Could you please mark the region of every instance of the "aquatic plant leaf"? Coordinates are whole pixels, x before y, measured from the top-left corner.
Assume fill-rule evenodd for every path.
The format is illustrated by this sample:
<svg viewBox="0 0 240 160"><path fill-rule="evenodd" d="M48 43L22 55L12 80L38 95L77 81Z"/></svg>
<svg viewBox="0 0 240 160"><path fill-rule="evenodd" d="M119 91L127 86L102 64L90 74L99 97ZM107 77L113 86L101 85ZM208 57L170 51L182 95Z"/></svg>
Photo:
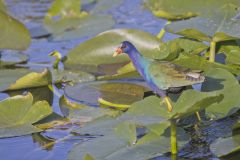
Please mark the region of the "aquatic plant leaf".
<svg viewBox="0 0 240 160"><path fill-rule="evenodd" d="M52 4L48 11L46 16L52 17L57 16L66 17L79 16L81 12L81 0L67 0L69 1L63 0L55 0Z"/></svg>
<svg viewBox="0 0 240 160"><path fill-rule="evenodd" d="M92 36L101 32L111 29L114 24L114 22L111 16L107 15L85 15L87 16L77 17L68 17L57 20L48 20L50 19L45 20L45 24L46 28L49 32L53 34L54 41L55 40L67 40L76 39L80 37L83 37Z"/></svg>
<svg viewBox="0 0 240 160"><path fill-rule="evenodd" d="M34 127L32 124L42 119L52 113L52 109L46 101L39 101L34 104L33 103L33 98L32 96L29 92L26 96L21 96L21 95L8 98L1 101L0 102L0 138L18 136L24 135L32 133L41 131L41 129Z"/></svg>
<svg viewBox="0 0 240 160"><path fill-rule="evenodd" d="M222 54L226 55L225 63L227 64L234 65L240 65L240 56L239 52L240 54L240 49L239 42L238 40L235 40L231 41L226 41L219 43L217 43L217 53L224 53Z"/></svg>
<svg viewBox="0 0 240 160"><path fill-rule="evenodd" d="M6 13L0 10L0 24L1 22L0 29L0 49L6 49L23 50L27 49L30 44L31 40L29 31L27 29L22 23L10 16Z"/></svg>
<svg viewBox="0 0 240 160"><path fill-rule="evenodd" d="M177 64L184 67L193 69L194 70L200 70L207 71L212 68L220 68L225 69L233 73L234 74L239 75L240 73L240 67L238 66L229 65L225 65L220 63L214 62L210 62L206 59L203 57L195 55L181 54L178 58L173 61L174 64Z"/></svg>
<svg viewBox="0 0 240 160"><path fill-rule="evenodd" d="M114 130L117 136L119 136L119 137L124 139L129 145L131 145L135 144L137 140L136 125L136 124L131 122L125 121L120 123L115 127L115 129Z"/></svg>
<svg viewBox="0 0 240 160"><path fill-rule="evenodd" d="M83 160L95 160L91 155L87 154L85 155Z"/></svg>
<svg viewBox="0 0 240 160"><path fill-rule="evenodd" d="M0 11L6 11L7 9L5 5L4 0L0 0Z"/></svg>
<svg viewBox="0 0 240 160"><path fill-rule="evenodd" d="M38 73L39 72L32 72L28 70L22 69L11 70L7 70L3 69L5 70L0 70L1 77L0 78L0 90L3 91L17 90L27 88L39 87L46 86L52 83L51 73L50 71L46 69L42 72Z"/></svg>
<svg viewBox="0 0 240 160"><path fill-rule="evenodd" d="M174 108L171 114L172 114L172 116L171 118L175 119L179 119L189 115L193 114L198 111L202 110L214 104L217 105L221 102L224 97L220 94L222 93L212 92L201 92L194 90L188 90L184 92L183 92L177 101L174 105Z"/></svg>
<svg viewBox="0 0 240 160"><path fill-rule="evenodd" d="M91 81L94 81L95 80L95 76L89 73L84 72L77 70L79 71L75 70L51 70L53 82L56 83L66 82L70 82L74 84L79 83Z"/></svg>
<svg viewBox="0 0 240 160"><path fill-rule="evenodd" d="M228 5L226 6L207 17L200 17L192 18L188 20L179 21L166 25L165 29L169 32L185 36L186 37L197 39L203 41L207 41L209 42L213 41L218 42L227 40L238 39L240 38L240 30L239 32L240 21L235 20L231 19L237 14L236 8L238 7L232 5Z"/></svg>
<svg viewBox="0 0 240 160"><path fill-rule="evenodd" d="M1 57L0 60L0 68L6 66L4 67L9 66L21 63L27 62L28 58L28 56L26 56L26 55L15 52L10 53L6 52L2 52L0 56Z"/></svg>
<svg viewBox="0 0 240 160"><path fill-rule="evenodd" d="M150 56L157 54L159 51L159 46L160 40L155 37L155 36L143 31L131 29L116 29L104 32L93 38L81 44L72 50L68 54L68 59L65 63L66 67L71 68L69 67L75 68L84 69L83 66L93 67L94 69L89 68L90 72L92 70L96 72L98 69L99 65L104 64L111 64L122 63L130 61L127 55L122 55L117 58L112 57L113 53L123 40L124 41L128 40L133 43L143 55L152 57Z"/></svg>
<svg viewBox="0 0 240 160"><path fill-rule="evenodd" d="M212 69L207 72L206 73L206 81L203 83L202 90L207 92L214 91L218 93L218 94L222 94L224 97L223 99L220 103L211 105L211 106L206 109L207 112L212 113L219 115L218 119L219 118L226 116L230 110L234 107L239 108L240 103L240 99L236 98L232 98L234 97L238 97L240 93L240 86L236 78L229 72L223 69L218 68L216 69Z"/></svg>
<svg viewBox="0 0 240 160"><path fill-rule="evenodd" d="M239 138L240 140L240 135L236 135L231 137L225 138L221 138L217 139L217 141L212 144L211 144L210 148L211 150L216 156L221 157L229 155L237 152L240 151L240 143Z"/></svg>
<svg viewBox="0 0 240 160"><path fill-rule="evenodd" d="M98 105L98 99L101 98L110 102L120 104L132 104L132 103L142 99L144 95L144 91L146 91L146 88L142 86L136 84L123 82L114 82L101 81L97 82L91 82L83 83L73 86L68 86L64 89L65 93L66 96L70 97L75 100L86 104L93 105Z"/></svg>
<svg viewBox="0 0 240 160"><path fill-rule="evenodd" d="M71 120L78 120L82 122L89 122L99 118L107 115L109 116L113 116L116 114L118 114L118 111L108 109L92 107L74 102L71 101L66 98L64 97L66 96L62 96L59 100L60 109L65 117L67 117Z"/></svg>
<svg viewBox="0 0 240 160"><path fill-rule="evenodd" d="M133 144L130 147L128 142L123 140L121 137L117 136L112 132L110 131L107 135L95 138L85 142L79 144L73 147L73 149L69 152L68 159L71 160L79 160L83 159L84 155L87 153L93 155L96 159L119 160L124 159L139 160L143 160L153 158L163 154L170 150L170 142L169 144L170 139L169 132L161 136L158 135L151 132L146 135L140 139L137 143ZM182 147L187 142L188 138L184 132L179 131L178 133L179 143L178 147ZM152 134L151 138L145 138L145 136L151 135ZM105 146L106 142L112 142ZM104 130L104 128L101 129Z"/></svg>
<svg viewBox="0 0 240 160"><path fill-rule="evenodd" d="M217 9L218 9L225 5L230 3L234 5L239 6L240 4L238 0L212 0L204 1L184 0L149 0L146 4L148 8L152 11L155 16L169 20L178 20L185 19L197 16L209 15Z"/></svg>
<svg viewBox="0 0 240 160"><path fill-rule="evenodd" d="M97 79L100 80L112 80L116 79L131 78L136 78L141 77L139 73L136 70L132 62L130 62L128 63L119 69L118 69L116 74L110 75L98 76Z"/></svg>

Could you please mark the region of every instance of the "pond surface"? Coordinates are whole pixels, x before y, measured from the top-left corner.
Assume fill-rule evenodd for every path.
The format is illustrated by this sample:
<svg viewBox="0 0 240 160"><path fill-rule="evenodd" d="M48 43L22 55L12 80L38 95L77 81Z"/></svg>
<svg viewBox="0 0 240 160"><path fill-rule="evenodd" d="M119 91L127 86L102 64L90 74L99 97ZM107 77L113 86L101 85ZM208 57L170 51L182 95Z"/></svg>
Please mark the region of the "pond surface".
<svg viewBox="0 0 240 160"><path fill-rule="evenodd" d="M54 128L41 133L36 133L31 135L19 137L0 139L0 155L6 160L15 160L19 159L26 160L65 160L69 151L73 145L86 140L90 137L69 136L72 129L77 126L63 126ZM22 53L29 55L29 63L35 63L30 67L38 70L50 65L54 60L47 55L54 50L58 50L64 55L75 46L95 35L84 37L79 37L78 39L66 41L52 41L47 37L48 33L43 29L36 33L36 28L43 28L41 23L52 1L50 0L40 0L36 1L24 0L5 0L9 10L15 17L24 23L36 38L32 40L31 47ZM197 132L192 126L185 129L192 135L191 141L179 152L179 159L190 159L199 158L215 160L218 160L211 152L208 145L219 137L223 137L231 134L231 127L239 118L239 114L206 124L199 124ZM156 35L166 22L155 17L144 7L142 0L124 0L123 2L117 5L113 6L108 10L103 12L107 14L111 14L116 22L113 28L133 28L143 30ZM53 107L54 112L62 116L59 106L59 94L63 94L61 91L57 94L43 88L41 91L36 91L39 95L39 100L47 100ZM168 154L164 156L155 159L164 160L171 159ZM0 93L0 100L8 97L8 93ZM167 40L174 38L172 34L167 34L164 39ZM86 6L82 8L87 10L93 6ZM56 142L51 145L45 145L51 142ZM43 63L46 65L35 65L39 63Z"/></svg>

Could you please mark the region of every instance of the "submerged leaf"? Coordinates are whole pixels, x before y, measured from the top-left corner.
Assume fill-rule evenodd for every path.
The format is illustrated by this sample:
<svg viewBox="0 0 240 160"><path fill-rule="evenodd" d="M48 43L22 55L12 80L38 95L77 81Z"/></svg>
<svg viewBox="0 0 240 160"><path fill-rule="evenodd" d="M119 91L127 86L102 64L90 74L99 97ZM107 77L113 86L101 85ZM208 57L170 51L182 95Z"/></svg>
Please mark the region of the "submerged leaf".
<svg viewBox="0 0 240 160"><path fill-rule="evenodd" d="M7 52L2 52L0 56L0 68L2 67L9 66L21 63L27 62L28 58L29 57L23 54L20 54L16 52L9 53Z"/></svg>
<svg viewBox="0 0 240 160"><path fill-rule="evenodd" d="M88 16L78 17L69 17L54 21L55 20L45 20L45 24L48 31L53 34L53 38L56 40L65 40L76 39L80 37L84 37L97 34L101 32L106 30L111 29L114 24L114 22L111 16L105 15L86 15Z"/></svg>
<svg viewBox="0 0 240 160"><path fill-rule="evenodd" d="M1 22L0 29L0 49L6 49L23 50L27 49L30 44L31 41L30 34L26 27L20 22L7 14L0 9L0 24Z"/></svg>
<svg viewBox="0 0 240 160"><path fill-rule="evenodd" d="M86 104L94 105L98 105L98 98L102 98L113 103L122 104L130 104L137 101L142 99L144 95L144 91L147 89L145 87L131 83L121 82L111 82L101 81L99 82L93 82L83 83L73 86L67 86L65 89L65 94L75 100L78 101L82 102Z"/></svg>
<svg viewBox="0 0 240 160"><path fill-rule="evenodd" d="M240 135L236 135L231 137L225 138L219 138L215 143L211 144L211 151L216 155L219 157L221 157L229 155L237 152L240 151L240 143L239 138L240 140Z"/></svg>
<svg viewBox="0 0 240 160"><path fill-rule="evenodd" d="M27 95L23 96L16 96L0 101L0 138L18 136L24 135L32 133L41 131L41 129L34 127L32 124L42 119L52 113L52 109L46 101L39 101L34 104L33 103L33 98L32 96L29 92Z"/></svg>

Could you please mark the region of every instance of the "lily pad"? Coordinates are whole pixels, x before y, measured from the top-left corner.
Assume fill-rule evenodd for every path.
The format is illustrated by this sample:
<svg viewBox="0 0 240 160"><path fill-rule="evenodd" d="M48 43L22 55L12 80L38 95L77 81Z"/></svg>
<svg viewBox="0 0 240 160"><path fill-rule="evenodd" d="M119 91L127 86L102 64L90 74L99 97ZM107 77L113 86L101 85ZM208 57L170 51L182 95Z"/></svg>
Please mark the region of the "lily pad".
<svg viewBox="0 0 240 160"><path fill-rule="evenodd" d="M147 3L147 7L152 11L155 16L169 20L180 20L197 16L202 15L208 15L215 11L215 10L220 8L224 5L230 3L235 5L239 5L239 1L237 0L213 0L203 1L183 0L149 0Z"/></svg>
<svg viewBox="0 0 240 160"><path fill-rule="evenodd" d="M219 138L215 143L211 144L211 151L216 155L219 157L221 157L229 155L237 152L240 151L240 143L239 138L240 140L240 135L236 135L231 137L225 138Z"/></svg>
<svg viewBox="0 0 240 160"><path fill-rule="evenodd" d="M76 39L80 37L84 37L94 35L106 30L111 29L114 24L114 22L111 16L105 15L86 15L88 16L78 17L69 17L54 21L55 20L45 20L45 24L48 31L53 34L54 41L55 40L67 40Z"/></svg>
<svg viewBox="0 0 240 160"><path fill-rule="evenodd" d="M4 91L17 90L27 88L39 87L46 86L52 83L52 81L51 72L48 70L47 69L40 73L34 72L32 72L28 70L23 69L7 70L3 69L5 70L0 70L1 77L0 78L0 91Z"/></svg>
<svg viewBox="0 0 240 160"><path fill-rule="evenodd" d="M207 71L212 68L220 68L225 69L229 71L234 74L239 75L240 73L240 68L239 66L227 65L222 64L215 62L210 62L203 57L196 55L181 54L178 58L173 61L174 64L177 64L184 67L193 69L194 70L200 70Z"/></svg>
<svg viewBox="0 0 240 160"><path fill-rule="evenodd" d="M16 96L0 101L0 107L1 113L0 111L1 116L0 121L0 138L19 136L41 131L41 129L34 127L32 124L42 119L52 113L52 109L46 101L39 101L34 104L31 102L33 102L33 98L31 94L30 93L24 96Z"/></svg>
<svg viewBox="0 0 240 160"><path fill-rule="evenodd" d="M124 41L128 40L133 43L143 55L152 57L150 56L157 54L159 51L159 46L160 40L154 36L148 33L139 30L129 29L116 29L104 32L93 38L81 44L72 50L68 54L68 59L65 64L67 68L76 68L83 69L83 66L90 66L95 69L88 69L97 71L99 65L104 64L113 64L127 62L130 60L126 55L119 56L117 59L112 57L113 53L123 40Z"/></svg>
<svg viewBox="0 0 240 160"><path fill-rule="evenodd" d="M52 4L48 11L46 16L52 17L57 16L65 17L70 16L76 16L80 15L81 11L81 0L67 0L69 1L61 0L55 0Z"/></svg>
<svg viewBox="0 0 240 160"><path fill-rule="evenodd" d="M132 78L137 78L141 77L139 73L136 70L132 62L130 62L128 63L119 69L118 69L116 74L111 75L99 76L96 78L99 80L112 80L117 79Z"/></svg>
<svg viewBox="0 0 240 160"><path fill-rule="evenodd" d="M16 64L27 62L28 58L28 56L26 56L26 55L15 52L7 53L9 52L2 52L0 56L0 67L5 66L10 66Z"/></svg>
<svg viewBox="0 0 240 160"><path fill-rule="evenodd" d="M144 91L147 89L145 87L131 83L117 82L113 82L102 81L98 82L93 82L83 83L73 86L67 86L64 91L67 96L77 101L83 102L83 103L91 105L98 105L98 98L102 98L113 103L124 104L130 104L137 101L142 99L144 95Z"/></svg>
<svg viewBox="0 0 240 160"><path fill-rule="evenodd" d="M0 11L0 24L1 22L0 31L0 49L6 49L23 50L27 49L30 44L31 40L29 31L26 28L22 23L10 16L6 13L2 11Z"/></svg>
<svg viewBox="0 0 240 160"><path fill-rule="evenodd" d="M89 73L84 72L80 71L72 70L53 70L51 71L53 80L54 83L68 82L71 82L75 84L78 83L86 82L90 81L94 81L95 80L95 76Z"/></svg>
<svg viewBox="0 0 240 160"><path fill-rule="evenodd" d="M222 53L226 55L226 59L225 62L226 64L235 65L240 65L239 60L240 62L240 54L239 54L240 52L239 41L235 40L233 41L225 41L218 44L217 45L217 53Z"/></svg>
<svg viewBox="0 0 240 160"><path fill-rule="evenodd" d="M214 104L207 108L206 110L207 112L215 114L219 116L218 118L220 118L226 116L230 110L234 107L239 108L240 104L240 100L237 98L232 98L234 97L238 97L240 93L240 86L238 80L229 72L225 70L219 68L217 69L212 69L207 72L206 73L207 78L205 82L203 83L202 90L207 92L211 91L215 91L220 94L224 96L223 100L218 104Z"/></svg>
<svg viewBox="0 0 240 160"><path fill-rule="evenodd" d="M79 160L83 159L84 155L88 153L97 159L119 160L124 159L139 160L143 160L153 158L163 154L169 151L170 149L169 137L169 133L162 136L157 135L151 132L145 136L139 140L139 142L135 143L130 146L128 142L123 140L121 136L120 137L115 135L114 132L109 132L109 134L102 137L99 137L79 144L75 146L74 147L70 152L68 156L68 160ZM182 134L179 132L180 137L182 137L180 141L179 142L179 147L183 146L186 142L186 134ZM129 135L131 138L131 134L125 134L124 137L128 137ZM146 138L144 137L149 136L152 135L151 138ZM112 142L107 145L103 145L107 143L105 142Z"/></svg>
<svg viewBox="0 0 240 160"><path fill-rule="evenodd" d="M0 11L6 11L7 10L5 5L4 0L0 0Z"/></svg>
<svg viewBox="0 0 240 160"><path fill-rule="evenodd" d="M109 116L114 116L118 114L118 111L116 111L108 109L92 107L77 103L69 100L63 96L59 99L59 102L60 108L64 116L69 118L69 119L74 121L77 120L81 122L89 122L100 118L108 115Z"/></svg>
<svg viewBox="0 0 240 160"><path fill-rule="evenodd" d="M228 40L236 39L240 38L240 30L239 32L240 21L235 20L231 19L237 14L236 8L238 7L231 5L226 5L226 6L212 14L211 16L205 17L200 17L192 18L188 20L174 22L170 24L166 25L165 29L169 32L185 36L186 37L197 39L199 40L211 42L211 41L218 42Z"/></svg>

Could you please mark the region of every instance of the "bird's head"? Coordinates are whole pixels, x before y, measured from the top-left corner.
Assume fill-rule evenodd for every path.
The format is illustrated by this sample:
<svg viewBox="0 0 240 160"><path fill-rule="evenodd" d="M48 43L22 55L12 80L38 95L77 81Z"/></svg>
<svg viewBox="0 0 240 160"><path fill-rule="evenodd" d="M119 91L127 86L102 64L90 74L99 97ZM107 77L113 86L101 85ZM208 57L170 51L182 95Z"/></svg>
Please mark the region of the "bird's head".
<svg viewBox="0 0 240 160"><path fill-rule="evenodd" d="M120 54L124 53L129 54L132 49L136 47L132 46L134 45L132 44L131 43L127 41L123 41L121 44L116 50L113 55L113 57L115 57Z"/></svg>

